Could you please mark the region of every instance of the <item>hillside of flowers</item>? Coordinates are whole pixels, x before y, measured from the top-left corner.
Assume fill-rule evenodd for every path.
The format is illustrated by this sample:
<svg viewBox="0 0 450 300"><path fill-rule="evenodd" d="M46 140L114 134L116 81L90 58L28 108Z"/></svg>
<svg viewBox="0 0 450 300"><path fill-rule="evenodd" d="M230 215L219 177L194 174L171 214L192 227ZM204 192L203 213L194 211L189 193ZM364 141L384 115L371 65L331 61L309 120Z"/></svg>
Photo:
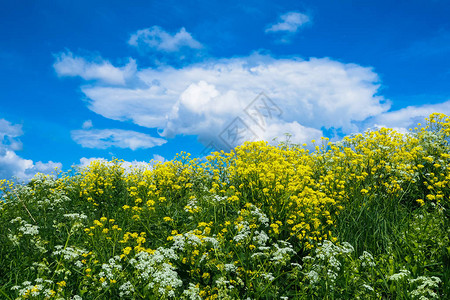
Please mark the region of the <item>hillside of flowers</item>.
<svg viewBox="0 0 450 300"><path fill-rule="evenodd" d="M347 137L339 142L313 141L314 151L287 141L275 147L263 142L247 143L228 153L215 152L200 161L183 152L173 160L143 168L124 168L119 160L107 162L95 161L88 166L54 176L38 174L28 183L1 181L0 222L0 299L308 299L450 299L450 143L450 117L434 113L406 135L386 128Z"/></svg>

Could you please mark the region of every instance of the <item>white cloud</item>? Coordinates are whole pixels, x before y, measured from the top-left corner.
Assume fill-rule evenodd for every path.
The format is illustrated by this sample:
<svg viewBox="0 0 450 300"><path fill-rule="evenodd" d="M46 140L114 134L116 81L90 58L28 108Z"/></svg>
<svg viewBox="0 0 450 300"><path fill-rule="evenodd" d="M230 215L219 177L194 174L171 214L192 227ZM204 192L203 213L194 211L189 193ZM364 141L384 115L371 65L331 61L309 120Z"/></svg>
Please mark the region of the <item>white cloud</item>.
<svg viewBox="0 0 450 300"><path fill-rule="evenodd" d="M153 155L153 160L157 162L165 162L167 161L163 156L156 154Z"/></svg>
<svg viewBox="0 0 450 300"><path fill-rule="evenodd" d="M108 61L101 59L97 62L89 62L85 59L80 57L74 57L73 53L68 52L66 53L62 53L55 55L56 61L53 66L59 77L60 76L79 76L86 80L95 80L109 84L118 85L125 85L128 79L132 78L136 71L136 61L130 58L128 64L122 67L115 67Z"/></svg>
<svg viewBox="0 0 450 300"><path fill-rule="evenodd" d="M410 128L416 127L417 123L423 122L425 118L431 114L436 112L443 113L450 116L450 100L447 101L442 103L434 104L428 104L417 106L410 106L394 111L386 112L369 119L365 123L365 127L372 127L376 128L385 127L392 128L400 132L407 132L409 127Z"/></svg>
<svg viewBox="0 0 450 300"><path fill-rule="evenodd" d="M93 124L91 120L85 120L87 121L83 122L82 127L84 129L89 129L93 127Z"/></svg>
<svg viewBox="0 0 450 300"><path fill-rule="evenodd" d="M323 128L336 130L345 134L363 131L368 128L391 127L403 132L435 111L450 114L450 101L433 105L411 106L395 111L389 111L391 103L378 93L380 85L378 76L371 68L335 61L329 58L312 58L305 60L293 57L281 59L256 53L249 56L224 59L211 59L176 69L169 66L161 66L155 69L149 68L137 70L134 76L141 84L137 85L128 83L123 86L96 84L81 87L88 100L89 109L107 118L123 121L130 121L141 126L160 129L160 135L171 138L177 135L196 135L205 146L212 142L219 148L228 148L228 143L233 147L246 140L282 140L285 133L292 134L291 141L298 143L308 142L319 137ZM112 146L135 149L152 147L163 144L165 140L134 132L115 130L89 130L72 131L73 139L85 147L106 148ZM264 92L279 112L274 116L265 118L263 127L244 112L260 92ZM229 139L236 128L240 130L241 139ZM241 128L234 127L236 118L243 122ZM83 76L72 71L73 76ZM259 109L264 107L259 103Z"/></svg>
<svg viewBox="0 0 450 300"><path fill-rule="evenodd" d="M17 138L24 134L20 124L13 125L8 121L0 118L0 179L9 179L16 177L17 179L26 181L30 179L38 172L47 174L55 171L55 168L61 169L62 165L61 163L57 163L50 161L46 163L39 161L35 163L29 159L25 159L17 155L15 151L21 150L22 144Z"/></svg>
<svg viewBox="0 0 450 300"><path fill-rule="evenodd" d="M275 145L284 140L286 134L290 134L290 142L297 144L309 143L313 139L319 140L323 135L322 131L314 128L309 128L301 125L295 121L288 123L273 123L263 130L259 129L258 127L254 127L254 131L261 130L261 133L258 134L257 140L264 140L270 143ZM275 141L272 139L277 138Z"/></svg>
<svg viewBox="0 0 450 300"><path fill-rule="evenodd" d="M129 172L134 169L139 168L137 169L152 170L154 165L158 162L163 162L166 160L162 156L155 154L153 157L153 162L148 162L133 160L135 161L125 161L121 162L121 166L125 169L125 172ZM104 158L97 157L93 157L89 158L83 157L82 159L81 157L79 164L72 166L73 167L77 167L84 168L88 166L94 161L99 161L103 163L107 163L111 162Z"/></svg>
<svg viewBox="0 0 450 300"><path fill-rule="evenodd" d="M23 134L22 130L21 125L15 124L17 125L13 125L8 121L4 119L0 119L0 155L3 148L3 150L9 149L14 151L21 150L22 146L22 143L16 138Z"/></svg>
<svg viewBox="0 0 450 300"><path fill-rule="evenodd" d="M73 166L77 166L83 168L84 168L90 165L92 162L97 161L103 162L107 162L107 160L105 158L95 157L88 158L84 157L83 156L80 160L79 164Z"/></svg>
<svg viewBox="0 0 450 300"><path fill-rule="evenodd" d="M158 26L152 26L152 27L144 29L139 30L131 36L128 42L131 45L143 50L149 49L153 50L169 52L176 52L183 48L187 48L198 49L202 48L201 43L194 39L190 33L186 31L184 27L180 29L177 33L171 34L164 30Z"/></svg>
<svg viewBox="0 0 450 300"><path fill-rule="evenodd" d="M267 33L279 32L288 33L296 33L300 27L312 21L309 16L305 14L297 12L289 12L284 14L279 17L279 22L271 25L264 31Z"/></svg>
<svg viewBox="0 0 450 300"><path fill-rule="evenodd" d="M177 69L167 66L162 66L156 69L140 69L135 75L143 84L138 87L130 85L120 87L99 85L82 86L82 90L88 99L88 107L93 111L107 118L124 121L129 120L139 125L162 130L162 136L171 137L179 134L198 135L200 141L206 145L210 140L216 140L219 136L236 117L241 117L249 126L253 126L251 119L247 118L244 110L260 92L264 91L283 113L278 119L269 120L268 127L257 132L258 137L268 139L283 136L287 129L299 140L309 140L316 137L321 128L342 128L344 134L359 130L355 124L385 112L391 107L378 93L379 83L377 74L370 68L334 61L328 58L314 58L303 60L297 58L279 59L264 55L254 54L249 56L226 59L211 59L206 62L193 64ZM94 131L90 132L75 131L75 136L85 145L106 147L119 142L103 141L105 136L110 137L110 133Z"/></svg>
<svg viewBox="0 0 450 300"><path fill-rule="evenodd" d="M133 150L141 148L149 148L165 144L167 141L163 139L152 137L146 134L130 130L112 129L105 129L101 130L97 129L91 129L87 130L74 130L70 132L73 140L84 147L89 148L105 149L110 147L129 148Z"/></svg>

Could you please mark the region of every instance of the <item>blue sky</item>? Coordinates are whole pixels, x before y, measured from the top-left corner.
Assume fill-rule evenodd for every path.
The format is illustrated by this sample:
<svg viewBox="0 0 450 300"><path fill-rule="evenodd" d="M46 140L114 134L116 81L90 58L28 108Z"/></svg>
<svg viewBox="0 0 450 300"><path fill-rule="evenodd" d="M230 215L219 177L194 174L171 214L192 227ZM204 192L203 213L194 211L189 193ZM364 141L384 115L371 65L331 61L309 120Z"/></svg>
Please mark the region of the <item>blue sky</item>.
<svg viewBox="0 0 450 300"><path fill-rule="evenodd" d="M287 132L295 143L305 143L324 135L336 140L347 134L385 126L404 131L432 112L450 113L450 2L446 1L190 1L30 1L0 1L0 178L18 177L26 180L36 172L51 172L56 166L66 171L73 165L83 165L95 158L110 159L114 157L133 163L172 159L177 152L186 151L200 157L209 149L229 149L247 140L282 140Z"/></svg>

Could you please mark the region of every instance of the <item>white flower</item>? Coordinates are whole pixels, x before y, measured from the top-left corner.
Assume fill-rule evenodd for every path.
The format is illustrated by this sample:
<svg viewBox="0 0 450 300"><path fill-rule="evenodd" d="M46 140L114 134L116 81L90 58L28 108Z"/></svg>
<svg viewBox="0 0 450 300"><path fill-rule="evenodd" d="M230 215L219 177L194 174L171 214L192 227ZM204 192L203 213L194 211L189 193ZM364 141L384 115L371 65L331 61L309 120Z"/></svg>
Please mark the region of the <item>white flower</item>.
<svg viewBox="0 0 450 300"><path fill-rule="evenodd" d="M371 285L363 284L362 287L364 287L366 289L370 291L374 291L373 287L369 286Z"/></svg>
<svg viewBox="0 0 450 300"><path fill-rule="evenodd" d="M362 255L358 258L361 260L361 266L363 267L370 266L368 267L373 267L377 264L375 264L373 256L368 252L366 251L364 251Z"/></svg>
<svg viewBox="0 0 450 300"><path fill-rule="evenodd" d="M131 283L130 281L125 282L127 283L122 284L119 288L120 294L119 292L120 297L127 296L125 295L130 295L135 291L134 287Z"/></svg>
<svg viewBox="0 0 450 300"><path fill-rule="evenodd" d="M264 279L265 279L269 281L272 281L276 278L271 274L273 273L261 273L260 276Z"/></svg>
<svg viewBox="0 0 450 300"><path fill-rule="evenodd" d="M268 235L263 231L255 231L253 238L253 240L256 244L261 246L265 246L266 243L269 239Z"/></svg>
<svg viewBox="0 0 450 300"><path fill-rule="evenodd" d="M89 252L85 250L75 247L67 247L63 249L63 246L61 245L56 245L55 247L56 251L53 252L53 255L63 255L63 258L66 260L74 260L76 259L81 255Z"/></svg>
<svg viewBox="0 0 450 300"><path fill-rule="evenodd" d="M411 279L410 278L409 283L413 284L416 283L420 283L420 285L414 290L410 292L410 295L414 297L419 297L419 299L439 299L439 296L434 290L438 288L441 281L441 279L437 277L433 276L429 277L424 276L420 276L415 279Z"/></svg>
<svg viewBox="0 0 450 300"><path fill-rule="evenodd" d="M406 277L410 275L411 274L410 271L409 271L405 269L401 269L399 273L394 274L389 277L389 281L390 280L396 281L401 280Z"/></svg>
<svg viewBox="0 0 450 300"><path fill-rule="evenodd" d="M63 216L73 220L75 220L79 221L87 219L87 216L83 214L73 213L71 214L64 214Z"/></svg>
<svg viewBox="0 0 450 300"><path fill-rule="evenodd" d="M282 241L278 241L283 244L288 247L280 248L278 244L273 245L278 249L273 253L273 257L270 259L276 263L274 264L284 264L288 261L290 260L290 254L294 254L296 253L292 248L292 247L289 243Z"/></svg>
<svg viewBox="0 0 450 300"><path fill-rule="evenodd" d="M318 282L319 278L319 274L316 271L312 270L307 273L306 272L306 276L310 279L311 284L313 284L313 285Z"/></svg>
<svg viewBox="0 0 450 300"><path fill-rule="evenodd" d="M237 269L237 267L233 264L224 264L224 270L227 272L235 272Z"/></svg>
<svg viewBox="0 0 450 300"><path fill-rule="evenodd" d="M200 289L193 284L194 283L189 283L189 285L188 289L183 291L183 295L187 297L190 300L201 300L201 298L199 295Z"/></svg>
<svg viewBox="0 0 450 300"><path fill-rule="evenodd" d="M174 266L170 265L170 261L178 259L178 257L172 248L168 249L160 247L152 254L145 252L139 252L135 257L134 261L130 260L130 262L139 272L138 277L149 281L148 287L157 289L161 296L175 297L174 289L182 286L183 282L179 278Z"/></svg>

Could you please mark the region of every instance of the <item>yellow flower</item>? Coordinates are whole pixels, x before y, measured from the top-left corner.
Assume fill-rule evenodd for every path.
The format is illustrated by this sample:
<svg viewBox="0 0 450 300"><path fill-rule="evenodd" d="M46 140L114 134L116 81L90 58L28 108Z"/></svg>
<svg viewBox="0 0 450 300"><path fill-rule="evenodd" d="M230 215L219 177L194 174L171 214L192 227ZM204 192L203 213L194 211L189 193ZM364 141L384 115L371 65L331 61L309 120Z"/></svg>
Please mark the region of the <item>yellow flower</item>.
<svg viewBox="0 0 450 300"><path fill-rule="evenodd" d="M429 200L434 200L436 197L433 195L431 194L429 194L425 197Z"/></svg>
<svg viewBox="0 0 450 300"><path fill-rule="evenodd" d="M60 287L65 287L66 286L66 282L64 281L59 281L61 282L57 282L57 285Z"/></svg>
<svg viewBox="0 0 450 300"><path fill-rule="evenodd" d="M173 219L167 216L162 219L166 222L174 221L173 220Z"/></svg>
<svg viewBox="0 0 450 300"><path fill-rule="evenodd" d="M93 223L97 226L102 227L103 227L103 223L99 222L101 221L96 220L95 219Z"/></svg>

